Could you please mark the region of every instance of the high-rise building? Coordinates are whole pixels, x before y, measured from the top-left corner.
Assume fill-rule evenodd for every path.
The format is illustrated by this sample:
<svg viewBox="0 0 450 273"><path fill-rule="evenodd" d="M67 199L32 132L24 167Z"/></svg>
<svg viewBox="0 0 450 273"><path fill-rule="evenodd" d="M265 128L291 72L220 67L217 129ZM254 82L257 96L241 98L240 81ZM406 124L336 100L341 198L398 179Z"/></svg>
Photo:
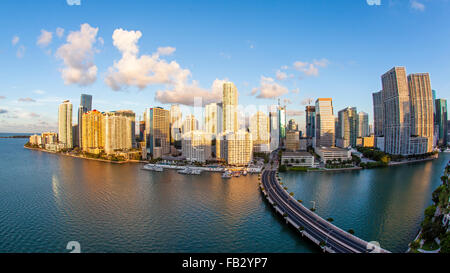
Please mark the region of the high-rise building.
<svg viewBox="0 0 450 273"><path fill-rule="evenodd" d="M73 144L72 123L72 105L69 100L64 100L59 106L58 121L59 143L63 144L66 148L70 149L73 148Z"/></svg>
<svg viewBox="0 0 450 273"><path fill-rule="evenodd" d="M288 130L286 133L286 150L291 151L296 151L300 149L300 140L299 131Z"/></svg>
<svg viewBox="0 0 450 273"><path fill-rule="evenodd" d="M261 111L257 111L250 119L250 133L252 134L253 146L253 152L269 152L270 148L270 125L269 118L266 114Z"/></svg>
<svg viewBox="0 0 450 273"><path fill-rule="evenodd" d="M310 138L314 137L315 129L315 106L306 106L305 112L306 114L306 137Z"/></svg>
<svg viewBox="0 0 450 273"><path fill-rule="evenodd" d="M169 110L166 110L160 107L156 107L154 108L147 108L145 113L146 131L146 138L147 152L151 154L155 158L159 158L166 154L170 153L170 115Z"/></svg>
<svg viewBox="0 0 450 273"><path fill-rule="evenodd" d="M270 133L270 151L273 151L279 148L279 131L278 114L276 110L276 106L272 106L272 108L270 112L269 113Z"/></svg>
<svg viewBox="0 0 450 273"><path fill-rule="evenodd" d="M186 158L186 160L193 162L205 162L211 158L211 148L212 134L207 132L196 130L198 131L190 131L182 135L182 153Z"/></svg>
<svg viewBox="0 0 450 273"><path fill-rule="evenodd" d="M358 113L358 124L357 122L358 130L358 137L365 137L370 135L369 128L369 121L368 114L362 111Z"/></svg>
<svg viewBox="0 0 450 273"><path fill-rule="evenodd" d="M295 121L294 119L290 119L288 123L288 130L293 131L298 131L298 125Z"/></svg>
<svg viewBox="0 0 450 273"><path fill-rule="evenodd" d="M193 114L189 114L191 115L187 115L182 125L182 133L184 134L191 131L195 131L199 129L199 125L198 121Z"/></svg>
<svg viewBox="0 0 450 273"><path fill-rule="evenodd" d="M178 104L172 104L170 110L170 125L171 131L170 129L171 137L171 143L173 143L176 141L180 141L181 139L182 118L182 113L180 108Z"/></svg>
<svg viewBox="0 0 450 273"><path fill-rule="evenodd" d="M356 107L348 107L343 109L338 112L338 125L339 123L338 129L336 132L336 136L337 142L336 146L343 148L346 148L350 146L356 147L356 140L358 136L358 126L357 124L358 120L357 111Z"/></svg>
<svg viewBox="0 0 450 273"><path fill-rule="evenodd" d="M117 151L128 150L134 147L133 143L135 138L133 130L135 122L135 115L133 111L127 110L119 110L121 111L108 112L104 114L105 133L105 140L104 149L107 154L111 154Z"/></svg>
<svg viewBox="0 0 450 273"><path fill-rule="evenodd" d="M223 95L222 99L223 107L223 131L232 131L237 132L239 124L238 123L237 106L238 108L238 94L236 86L231 82L227 82L223 84Z"/></svg>
<svg viewBox="0 0 450 273"><path fill-rule="evenodd" d="M436 99L435 101L436 113L436 123L438 127L438 145L441 146L447 145L448 141L448 132L447 125L448 127L447 116L447 103L446 99Z"/></svg>
<svg viewBox="0 0 450 273"><path fill-rule="evenodd" d="M217 152L216 153L218 157L226 161L228 165L243 166L247 165L251 162L253 153L252 135L248 132L244 130L240 130L235 132L231 131L225 132L221 134L216 145Z"/></svg>
<svg viewBox="0 0 450 273"><path fill-rule="evenodd" d="M78 139L77 143L79 147L82 147L82 115L87 112L92 110L92 95L85 94L81 94L80 99L80 104L78 110Z"/></svg>
<svg viewBox="0 0 450 273"><path fill-rule="evenodd" d="M434 108L433 97L431 87L430 78L428 73L420 73L416 74L412 74L408 75L408 83L411 105L411 135L428 138L428 142L426 150L428 152L432 152L433 146L434 124L433 110Z"/></svg>
<svg viewBox="0 0 450 273"><path fill-rule="evenodd" d="M315 134L313 144L314 142L315 147L331 147L335 146L335 119L333 113L333 107L331 98L320 98L316 100L315 111L316 116L315 123Z"/></svg>
<svg viewBox="0 0 450 273"><path fill-rule="evenodd" d="M397 154L405 155L409 153L409 141L411 130L410 121L411 123L410 108L410 99L406 74L406 71L404 67L395 67L382 75L382 93L384 113L383 129L385 140L384 139L385 153L399 155Z"/></svg>
<svg viewBox="0 0 450 273"><path fill-rule="evenodd" d="M278 105L278 113L279 131L280 129L279 136L280 140L279 141L280 145L283 145L283 143L286 137L286 129L287 125L286 120L286 109L285 105L283 108L279 103Z"/></svg>
<svg viewBox="0 0 450 273"><path fill-rule="evenodd" d="M212 134L213 139L214 138L223 131L222 124L223 114L222 107L222 103L210 103L205 106L205 131L211 134Z"/></svg>
<svg viewBox="0 0 450 273"><path fill-rule="evenodd" d="M83 142L81 147L83 151L90 153L98 154L104 149L105 145L105 121L104 114L94 109L83 114L82 119L82 136Z"/></svg>
<svg viewBox="0 0 450 273"><path fill-rule="evenodd" d="M380 91L372 94L373 98L373 115L374 121L373 125L374 133L375 136L383 136L383 127L384 111L382 95L382 91Z"/></svg>

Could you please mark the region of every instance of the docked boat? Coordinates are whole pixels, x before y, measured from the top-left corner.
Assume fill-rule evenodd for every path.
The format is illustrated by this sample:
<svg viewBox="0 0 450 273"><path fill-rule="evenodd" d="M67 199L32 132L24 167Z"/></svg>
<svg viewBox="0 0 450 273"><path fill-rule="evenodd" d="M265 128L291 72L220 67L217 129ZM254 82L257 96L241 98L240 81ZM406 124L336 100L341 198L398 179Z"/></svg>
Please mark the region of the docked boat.
<svg viewBox="0 0 450 273"><path fill-rule="evenodd" d="M222 174L222 178L225 179L230 179L232 176L230 172L226 171Z"/></svg>
<svg viewBox="0 0 450 273"><path fill-rule="evenodd" d="M143 169L146 170L153 171L162 172L163 170L163 168L159 166L153 166L146 164L148 165L144 165Z"/></svg>
<svg viewBox="0 0 450 273"><path fill-rule="evenodd" d="M186 167L188 168L183 169L178 171L179 174L191 174L191 172L192 172L190 168Z"/></svg>
<svg viewBox="0 0 450 273"><path fill-rule="evenodd" d="M202 171L199 169L193 169L190 174L195 175L200 175Z"/></svg>

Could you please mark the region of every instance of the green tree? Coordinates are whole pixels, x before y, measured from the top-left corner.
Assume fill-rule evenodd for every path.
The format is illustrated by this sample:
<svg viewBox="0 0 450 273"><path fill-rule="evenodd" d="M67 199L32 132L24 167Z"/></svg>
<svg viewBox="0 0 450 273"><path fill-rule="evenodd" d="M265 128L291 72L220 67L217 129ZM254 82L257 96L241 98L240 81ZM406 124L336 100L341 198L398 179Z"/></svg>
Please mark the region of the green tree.
<svg viewBox="0 0 450 273"><path fill-rule="evenodd" d="M443 253L450 253L450 233L447 233L443 239L442 241L441 239L441 245L440 243L441 248L440 252Z"/></svg>

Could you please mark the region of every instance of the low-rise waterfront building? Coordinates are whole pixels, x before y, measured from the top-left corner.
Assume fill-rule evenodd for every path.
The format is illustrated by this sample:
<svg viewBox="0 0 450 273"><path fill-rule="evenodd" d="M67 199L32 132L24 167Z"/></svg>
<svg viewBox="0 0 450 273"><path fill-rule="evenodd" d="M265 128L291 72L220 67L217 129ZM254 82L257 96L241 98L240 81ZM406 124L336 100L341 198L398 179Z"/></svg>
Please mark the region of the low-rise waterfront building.
<svg viewBox="0 0 450 273"><path fill-rule="evenodd" d="M319 147L315 149L315 151L319 156L320 157L322 162L325 162L335 160L333 159L339 160L339 159L343 161L352 159L351 155L351 151L349 149L345 149L336 147Z"/></svg>
<svg viewBox="0 0 450 273"><path fill-rule="evenodd" d="M282 155L281 159L281 163L285 165L297 166L308 167L314 167L314 156L311 154L307 152L284 152Z"/></svg>

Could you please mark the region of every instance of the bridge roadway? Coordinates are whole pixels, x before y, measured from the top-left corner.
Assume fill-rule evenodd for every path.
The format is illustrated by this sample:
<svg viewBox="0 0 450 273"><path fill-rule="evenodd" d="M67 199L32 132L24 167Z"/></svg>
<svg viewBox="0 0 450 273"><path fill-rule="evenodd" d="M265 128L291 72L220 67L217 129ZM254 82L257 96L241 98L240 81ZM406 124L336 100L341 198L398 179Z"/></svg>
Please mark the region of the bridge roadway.
<svg viewBox="0 0 450 273"><path fill-rule="evenodd" d="M281 211L287 215L287 220L293 222L295 227L303 227L303 233L317 244L324 243L323 249L328 252L341 253L365 253L376 252L387 253L390 252L367 242L339 228L325 220L293 198L287 191L282 188L277 179L276 175L276 171L268 169L264 171L261 176L263 191L267 194L266 197L271 199Z"/></svg>

